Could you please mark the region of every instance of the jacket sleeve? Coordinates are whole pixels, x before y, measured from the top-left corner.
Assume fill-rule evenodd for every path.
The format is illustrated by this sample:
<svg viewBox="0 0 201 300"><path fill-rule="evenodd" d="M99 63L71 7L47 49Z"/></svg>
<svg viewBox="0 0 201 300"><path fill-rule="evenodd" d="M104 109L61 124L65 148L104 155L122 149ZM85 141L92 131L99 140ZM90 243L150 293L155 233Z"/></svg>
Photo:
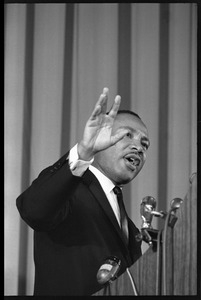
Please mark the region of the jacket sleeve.
<svg viewBox="0 0 201 300"><path fill-rule="evenodd" d="M46 231L50 230L55 227L66 217L70 210L70 201L71 197L74 193L78 186L82 178L80 177L73 176L69 167L68 161L66 158L68 157L68 153L67 153L53 165L45 169L39 174L38 178L34 180L30 186L17 198L16 202L17 208L23 220L31 227L35 230L40 231Z"/></svg>

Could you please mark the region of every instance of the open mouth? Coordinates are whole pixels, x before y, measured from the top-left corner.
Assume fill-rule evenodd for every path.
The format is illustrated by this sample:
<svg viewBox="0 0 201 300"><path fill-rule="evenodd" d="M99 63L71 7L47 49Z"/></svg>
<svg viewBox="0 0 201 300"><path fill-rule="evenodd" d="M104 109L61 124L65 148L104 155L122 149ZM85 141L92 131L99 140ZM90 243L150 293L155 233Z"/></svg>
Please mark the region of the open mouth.
<svg viewBox="0 0 201 300"><path fill-rule="evenodd" d="M126 162L127 166L133 170L137 168L135 167L138 167L139 166L141 161L139 157L133 154L129 154L124 157L124 158Z"/></svg>

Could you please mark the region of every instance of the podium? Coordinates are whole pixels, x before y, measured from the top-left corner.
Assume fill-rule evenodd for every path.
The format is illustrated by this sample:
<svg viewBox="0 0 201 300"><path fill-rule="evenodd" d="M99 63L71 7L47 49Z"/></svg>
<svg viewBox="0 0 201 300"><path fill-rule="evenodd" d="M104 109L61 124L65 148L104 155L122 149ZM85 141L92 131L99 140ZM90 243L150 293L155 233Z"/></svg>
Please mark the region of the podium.
<svg viewBox="0 0 201 300"><path fill-rule="evenodd" d="M190 181L190 185L187 193L182 202L180 207L176 212L176 217L172 223L170 218L165 224L163 230L157 232L157 240L137 261L120 276L110 283L104 285L102 289L93 295L94 296L134 295L132 296L143 295L197 295L197 174L192 174Z"/></svg>

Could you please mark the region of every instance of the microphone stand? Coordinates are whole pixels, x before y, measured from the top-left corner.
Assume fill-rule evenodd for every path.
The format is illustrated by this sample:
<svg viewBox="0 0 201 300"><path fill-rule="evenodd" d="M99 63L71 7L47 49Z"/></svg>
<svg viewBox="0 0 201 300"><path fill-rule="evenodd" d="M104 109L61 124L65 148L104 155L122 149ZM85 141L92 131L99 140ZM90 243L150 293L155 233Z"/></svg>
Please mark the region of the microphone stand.
<svg viewBox="0 0 201 300"><path fill-rule="evenodd" d="M172 228L173 229L175 224L177 220L176 211L180 206L183 201L182 199L178 198L174 198L171 202L170 210L168 212L166 216L164 227L163 241L162 256L163 257L162 262L162 266L163 274L162 278L163 280L162 284L163 288L163 292L162 295L167 295L167 276L166 278L167 272L167 232L168 226ZM174 273L172 268L172 274L171 279L172 277L172 284L174 281ZM173 256L173 240L172 242L172 247L171 252Z"/></svg>
<svg viewBox="0 0 201 300"><path fill-rule="evenodd" d="M143 221L140 233L136 237L136 241L143 241L147 243L151 248L152 246L153 251L157 251L156 276L156 295L160 295L162 290L162 295L167 295L167 279L166 275L167 271L167 231L168 227L173 228L177 220L176 211L180 206L183 200L179 198L176 198L171 201L171 207L167 214L167 212L160 211L160 212L154 210L156 203L154 198L150 196L146 196L148 197L143 198L141 205L141 217ZM164 230L157 230L152 228L151 223L153 216L161 218L165 220ZM161 260L161 255L162 257L162 263ZM173 273L172 276L173 279Z"/></svg>
<svg viewBox="0 0 201 300"><path fill-rule="evenodd" d="M168 213L164 212L159 212L155 210L156 202L154 198L150 196L146 196L142 201L141 206L141 211L142 224L140 232L135 237L137 241L143 241L147 243L151 247L154 252L156 251L158 252L152 256L156 258L155 262L156 270L156 276L155 295L166 295L171 292L170 289L169 280L167 283L167 266L169 263L173 264L170 259L173 252L173 243L167 243L169 232L168 227L173 228L177 220L176 214L176 210L179 208L182 201L180 198L176 198L171 201L171 205L170 209ZM120 259L115 256L108 256L98 270L97 275L97 280L99 284L103 285L103 294L99 295L111 295L120 292L115 288L117 287L110 284L117 279L121 263ZM164 229L158 230L152 228L151 224L153 216L161 218L165 220ZM139 293L132 274L127 267L126 272L130 280L133 295L136 296L140 295L140 285L139 288ZM149 252L148 256L144 256L146 260L150 253ZM168 256L167 251L171 250ZM173 274L173 269L170 264L170 266ZM150 271L148 265L148 273ZM153 280L152 275L148 275L152 278ZM171 233L171 237L173 237L172 232ZM168 264L167 263L167 259L169 259ZM151 291L153 293L153 287ZM143 294L143 288L142 291Z"/></svg>

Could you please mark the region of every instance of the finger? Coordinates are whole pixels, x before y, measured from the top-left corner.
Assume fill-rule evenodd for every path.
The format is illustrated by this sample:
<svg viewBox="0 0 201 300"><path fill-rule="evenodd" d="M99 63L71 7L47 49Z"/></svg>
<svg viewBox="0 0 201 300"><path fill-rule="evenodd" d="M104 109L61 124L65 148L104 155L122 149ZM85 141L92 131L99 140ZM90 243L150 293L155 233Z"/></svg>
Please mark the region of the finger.
<svg viewBox="0 0 201 300"><path fill-rule="evenodd" d="M110 116L113 118L115 118L119 109L121 102L121 97L118 95L117 95L114 100L114 102L111 109L109 113L109 117Z"/></svg>
<svg viewBox="0 0 201 300"><path fill-rule="evenodd" d="M105 114L106 114L107 110L107 104L108 98L109 90L106 86L103 90L102 96L103 95L104 95L104 99L102 101L102 106L101 104L102 108L102 113Z"/></svg>
<svg viewBox="0 0 201 300"><path fill-rule="evenodd" d="M109 90L106 86L103 90L103 92L100 96L90 117L91 121L93 119L102 112L104 114L106 113L107 107L107 103Z"/></svg>
<svg viewBox="0 0 201 300"><path fill-rule="evenodd" d="M90 117L90 120L93 120L100 114L101 110L101 106L100 105L96 105Z"/></svg>
<svg viewBox="0 0 201 300"><path fill-rule="evenodd" d="M92 113L90 119L93 119L102 112L103 114L106 111L107 107L107 91L104 92L106 93L102 93L99 98L99 100L98 100Z"/></svg>
<svg viewBox="0 0 201 300"><path fill-rule="evenodd" d="M113 145L117 143L119 141L125 137L128 132L128 130L126 129L121 129L117 131L116 134L111 137L111 141Z"/></svg>
<svg viewBox="0 0 201 300"><path fill-rule="evenodd" d="M108 96L109 92L109 89L106 87L104 87L103 90L103 94L107 94Z"/></svg>

